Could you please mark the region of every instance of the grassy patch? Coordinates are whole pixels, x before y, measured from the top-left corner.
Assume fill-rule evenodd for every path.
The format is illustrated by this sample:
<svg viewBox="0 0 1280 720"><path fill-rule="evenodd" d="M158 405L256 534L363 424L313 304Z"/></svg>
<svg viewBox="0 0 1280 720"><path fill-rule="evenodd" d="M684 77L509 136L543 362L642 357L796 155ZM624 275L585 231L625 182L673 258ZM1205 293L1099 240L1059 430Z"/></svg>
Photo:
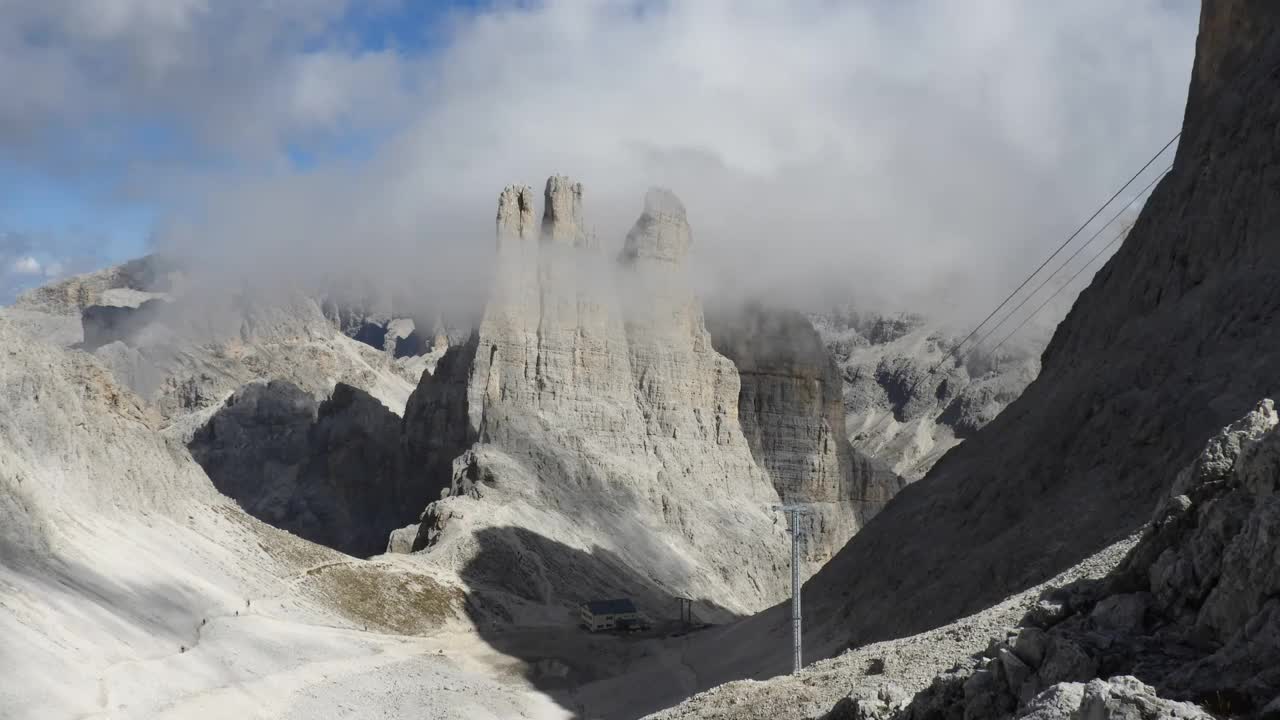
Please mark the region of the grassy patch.
<svg viewBox="0 0 1280 720"><path fill-rule="evenodd" d="M421 635L437 628L453 615L464 600L464 595L460 589L444 586L428 576L397 571L376 565L343 564L319 568L307 575L306 586L316 596L352 623L372 630L408 635Z"/></svg>

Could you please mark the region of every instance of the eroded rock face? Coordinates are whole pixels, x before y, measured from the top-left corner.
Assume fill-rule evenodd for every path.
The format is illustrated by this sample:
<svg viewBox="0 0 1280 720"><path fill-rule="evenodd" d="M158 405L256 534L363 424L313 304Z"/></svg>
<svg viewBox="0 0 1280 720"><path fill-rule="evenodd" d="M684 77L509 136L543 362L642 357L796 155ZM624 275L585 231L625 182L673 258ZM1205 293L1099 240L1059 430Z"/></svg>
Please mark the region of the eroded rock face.
<svg viewBox="0 0 1280 720"><path fill-rule="evenodd" d="M768 508L779 496L755 463L738 421L739 377L732 363L713 349L698 302L683 273L691 236L683 208L668 191L653 191L616 261L584 229L581 186L558 176L547 181L541 222L536 219L534 194L528 187L508 187L498 199L495 283L479 329L464 348L451 349L411 398L404 427L415 467L452 475L451 495L430 507L422 520L417 545L458 564L462 574L486 583L512 583L491 567L529 549L529 530L555 546L585 550L609 559L598 566L596 582L637 596L657 613L674 612L673 594L683 593L703 602L702 611L710 616L762 606L782 596L787 540ZM560 602L584 599L592 590L535 569L534 595L525 587L501 587L521 602Z"/></svg>
<svg viewBox="0 0 1280 720"><path fill-rule="evenodd" d="M904 485L903 481L880 463L852 449L846 431L842 380L836 363L808 319L799 313L766 309L757 303L740 307L719 309L707 320L717 350L733 361L740 374L739 419L755 460L767 472L783 501L810 504L815 512L806 519L808 534L805 550L811 561L821 563L832 555Z"/></svg>
<svg viewBox="0 0 1280 720"><path fill-rule="evenodd" d="M361 557L385 551L391 532L415 520L420 508L439 492L439 487L423 486L420 475L405 473L400 454L400 418L364 391L339 383L330 397L318 404L309 393L285 381L252 384L235 393L193 438L188 447L221 493L235 499L246 511L264 521L312 541Z"/></svg>
<svg viewBox="0 0 1280 720"><path fill-rule="evenodd" d="M977 706L988 708L987 717L1077 718L1118 716L1208 718L1212 715L1187 701L1233 717L1263 717L1280 693L1280 601L1274 598L1280 587L1280 536L1275 535L1280 509L1275 492L1280 484L1280 418L1268 399L1210 440L1201 455L1180 473L1169 496L1159 502L1143 537L1120 565L1104 580L1071 585L1049 593L1004 642L994 643L969 666L940 679L916 699L905 718L933 717Z"/></svg>
<svg viewBox="0 0 1280 720"><path fill-rule="evenodd" d="M992 355L979 350L967 356L962 364L942 360L959 339L915 314L885 315L855 311L846 307L811 316L812 322L835 359L844 383L844 401L849 438L854 449L878 460L911 482L922 477L944 454L990 422L1034 379L1039 369L1038 355L1048 337L1019 338Z"/></svg>
<svg viewBox="0 0 1280 720"><path fill-rule="evenodd" d="M83 335L83 347L88 351L118 341L129 345L135 335L154 322L167 303L159 299L146 299L135 305L93 305L85 308L81 315Z"/></svg>
<svg viewBox="0 0 1280 720"><path fill-rule="evenodd" d="M287 494L277 489L292 486L296 481L297 467L306 460L309 449L307 434L316 417L318 403L310 395L288 381L249 384L232 395L206 425L198 431L189 446L193 456L204 468L220 492L238 500L252 514L258 515L257 508Z"/></svg>

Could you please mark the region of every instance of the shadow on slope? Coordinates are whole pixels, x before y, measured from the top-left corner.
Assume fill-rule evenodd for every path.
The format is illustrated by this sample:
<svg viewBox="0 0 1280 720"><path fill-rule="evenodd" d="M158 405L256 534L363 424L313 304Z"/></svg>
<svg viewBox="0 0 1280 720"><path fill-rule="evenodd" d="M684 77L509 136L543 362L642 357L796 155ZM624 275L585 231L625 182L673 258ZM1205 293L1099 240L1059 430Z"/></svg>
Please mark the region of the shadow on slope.
<svg viewBox="0 0 1280 720"><path fill-rule="evenodd" d="M514 670L579 718L637 718L678 701L698 687L691 669L680 662L681 647L691 629L680 622L680 605L677 596L639 574L614 553L598 547L589 552L568 546L521 527L485 528L475 533L476 552L460 573L468 588L465 610L483 640L497 651L521 661ZM640 612L653 622L650 630L634 633L588 632L580 623L578 604L592 599L632 598ZM693 600L694 625L709 617L728 619L737 617L711 599Z"/></svg>
<svg viewBox="0 0 1280 720"><path fill-rule="evenodd" d="M401 419L365 391L339 382L330 397L319 404L306 392L286 380L249 384L235 393L193 437L188 447L218 489L256 518L308 540L355 556L366 557L385 551L391 531L416 521L421 509L439 494L438 480L410 470L401 453Z"/></svg>

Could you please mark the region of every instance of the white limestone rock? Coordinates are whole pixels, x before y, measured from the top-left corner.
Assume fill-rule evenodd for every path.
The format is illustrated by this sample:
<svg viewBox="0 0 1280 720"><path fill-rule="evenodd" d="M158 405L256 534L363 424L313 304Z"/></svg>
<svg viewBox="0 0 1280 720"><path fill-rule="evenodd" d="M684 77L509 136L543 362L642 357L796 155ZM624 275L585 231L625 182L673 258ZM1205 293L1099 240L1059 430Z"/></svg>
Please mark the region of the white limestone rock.
<svg viewBox="0 0 1280 720"><path fill-rule="evenodd" d="M768 309L760 304L752 303L718 308L707 318L715 348L733 361L742 380L738 402L739 418L755 460L767 472L783 501L808 505L811 513L803 518L805 557L816 569L882 508L904 484L890 469L852 449L846 432L842 377L831 355L808 319L799 313Z"/></svg>
<svg viewBox="0 0 1280 720"><path fill-rule="evenodd" d="M886 315L840 307L809 317L837 361L843 380L847 431L854 450L879 461L910 482L921 478L941 456L991 421L1035 378L1039 370L1038 355L1048 338L1035 335L1008 344L994 356L980 348L966 357L962 365L942 360L960 339L922 316L914 314Z"/></svg>
<svg viewBox="0 0 1280 720"><path fill-rule="evenodd" d="M605 587L623 589L651 605L649 612L675 613L675 595L695 597L704 616L719 618L764 606L784 597L787 541L770 506L779 496L754 462L738 421L738 375L731 362L714 351L702 319L702 309L682 273L690 235L684 215L661 192L651 194L618 262L612 262L584 231L581 185L556 176L546 183L542 223L536 225L533 192L527 187L507 187L498 198L495 282L478 331L466 345L451 347L433 376L424 379L406 409L406 441L414 467L451 475L451 493L427 509L416 545L521 603L554 603L586 599ZM490 569L535 550L538 558L521 580ZM546 570L583 552L592 557L564 576Z"/></svg>

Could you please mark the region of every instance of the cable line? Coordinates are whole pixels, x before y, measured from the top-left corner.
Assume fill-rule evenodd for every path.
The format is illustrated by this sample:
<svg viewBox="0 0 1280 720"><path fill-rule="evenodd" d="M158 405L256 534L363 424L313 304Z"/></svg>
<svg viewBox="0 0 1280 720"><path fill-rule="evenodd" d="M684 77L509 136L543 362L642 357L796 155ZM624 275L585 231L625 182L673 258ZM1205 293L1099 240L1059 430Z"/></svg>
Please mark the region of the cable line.
<svg viewBox="0 0 1280 720"><path fill-rule="evenodd" d="M985 318L972 331L945 353L942 359L930 369L929 374L933 374L966 342L970 339L1007 304L1045 267L1090 224L1146 170L1181 136L1180 130L1124 184L1075 231L1038 267Z"/></svg>
<svg viewBox="0 0 1280 720"><path fill-rule="evenodd" d="M1131 228L1127 228L1122 231L1088 261L1060 287L1052 294L994 347L991 352L995 352L1042 310L1059 294L1067 287L1096 260L1118 241L1125 237Z"/></svg>
<svg viewBox="0 0 1280 720"><path fill-rule="evenodd" d="M1015 307L1006 314L998 323L993 326L968 349L963 353L957 356L957 362L961 362L976 350L1002 326L1007 322L1041 290L1061 272L1083 251L1087 248L1111 225L1150 190L1161 179L1172 169L1172 164L1160 173L1105 223L1084 243L1055 269Z"/></svg>

